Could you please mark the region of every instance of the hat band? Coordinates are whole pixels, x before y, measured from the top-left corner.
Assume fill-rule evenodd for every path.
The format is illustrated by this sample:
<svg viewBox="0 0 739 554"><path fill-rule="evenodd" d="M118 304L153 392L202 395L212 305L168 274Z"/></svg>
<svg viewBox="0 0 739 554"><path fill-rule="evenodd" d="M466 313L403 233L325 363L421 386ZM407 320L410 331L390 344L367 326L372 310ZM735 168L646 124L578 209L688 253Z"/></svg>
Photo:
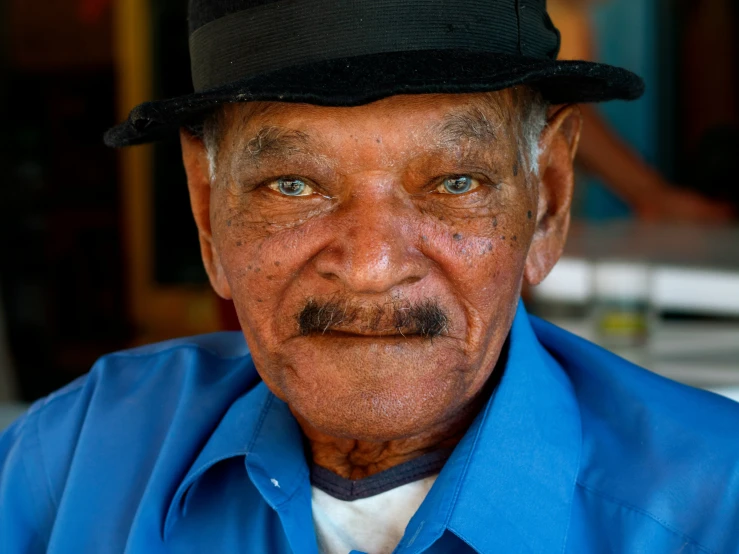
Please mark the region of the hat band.
<svg viewBox="0 0 739 554"><path fill-rule="evenodd" d="M217 19L196 30L190 37L191 67L195 91L203 91L257 75L307 63L380 53L437 50L464 50L555 59L559 46L559 32L552 26L542 0L343 0L283 0L262 5Z"/></svg>

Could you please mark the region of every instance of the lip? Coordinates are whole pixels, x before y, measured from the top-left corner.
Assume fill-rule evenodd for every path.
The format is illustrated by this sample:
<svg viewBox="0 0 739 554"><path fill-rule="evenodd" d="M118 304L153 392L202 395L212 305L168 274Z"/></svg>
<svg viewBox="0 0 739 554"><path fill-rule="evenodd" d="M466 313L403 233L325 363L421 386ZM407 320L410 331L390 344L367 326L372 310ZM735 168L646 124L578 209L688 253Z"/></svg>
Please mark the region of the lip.
<svg viewBox="0 0 739 554"><path fill-rule="evenodd" d="M328 330L323 333L313 333L306 336L309 338L318 337L322 337L346 339L401 339L422 338L420 334L414 332L404 333L396 331L356 332L333 330Z"/></svg>

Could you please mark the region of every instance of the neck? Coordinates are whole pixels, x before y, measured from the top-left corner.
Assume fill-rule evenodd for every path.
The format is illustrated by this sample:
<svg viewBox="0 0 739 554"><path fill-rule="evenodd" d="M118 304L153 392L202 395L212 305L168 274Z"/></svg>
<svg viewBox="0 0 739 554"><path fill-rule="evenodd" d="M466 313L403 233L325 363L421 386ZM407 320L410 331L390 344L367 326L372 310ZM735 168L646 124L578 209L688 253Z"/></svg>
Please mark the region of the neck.
<svg viewBox="0 0 739 554"><path fill-rule="evenodd" d="M482 393L468 405L463 407L456 415L442 424L421 433L413 437L383 442L373 442L333 437L321 432L298 414L294 413L310 445L313 462L318 465L344 478L355 480L365 478L421 456L435 451L451 449L458 444L490 395Z"/></svg>

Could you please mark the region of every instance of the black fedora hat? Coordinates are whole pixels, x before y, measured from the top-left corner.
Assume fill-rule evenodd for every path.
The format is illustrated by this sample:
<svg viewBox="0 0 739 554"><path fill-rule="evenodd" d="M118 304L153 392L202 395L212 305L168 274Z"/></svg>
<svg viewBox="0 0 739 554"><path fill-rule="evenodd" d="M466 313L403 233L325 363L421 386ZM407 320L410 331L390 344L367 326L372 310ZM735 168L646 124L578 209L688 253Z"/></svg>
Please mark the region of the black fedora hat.
<svg viewBox="0 0 739 554"><path fill-rule="evenodd" d="M267 100L338 106L356 106L397 94L450 93L493 91L524 84L538 88L549 102L556 104L638 98L643 92L644 82L632 72L608 65L578 61L557 61L559 34L547 14L545 0L190 0L189 13L191 66L195 92L187 96L145 103L131 110L128 120L106 132L105 143L116 148L161 139L184 125L192 124L222 103Z"/></svg>

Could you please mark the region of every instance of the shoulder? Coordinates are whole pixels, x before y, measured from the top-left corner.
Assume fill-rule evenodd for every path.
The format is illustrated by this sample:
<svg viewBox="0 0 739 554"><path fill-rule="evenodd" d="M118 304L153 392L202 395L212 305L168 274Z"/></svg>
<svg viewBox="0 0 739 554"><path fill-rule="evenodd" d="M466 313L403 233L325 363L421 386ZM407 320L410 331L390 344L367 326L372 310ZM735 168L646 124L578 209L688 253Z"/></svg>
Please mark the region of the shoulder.
<svg viewBox="0 0 739 554"><path fill-rule="evenodd" d="M158 413L166 413L165 406L195 394L201 397L220 394L224 388L235 387L243 392L257 381L258 377L242 334L236 332L227 332L177 339L112 353L101 357L88 374L35 403L17 425L20 429L35 425L43 433L47 425L58 427L64 423L72 427L80 425L83 419L92 415L103 415L94 408L115 410L135 402L139 408L150 406L149 402L155 402L159 407Z"/></svg>
<svg viewBox="0 0 739 554"><path fill-rule="evenodd" d="M739 404L714 394L683 385L650 372L548 323L532 317L532 323L541 342L565 370L572 383L581 414L583 441L583 451L578 484L582 489L608 503L631 509L648 517L673 532L687 535L692 541L721 550L717 545L739 540L735 528L739 515L739 411Z"/></svg>
<svg viewBox="0 0 739 554"><path fill-rule="evenodd" d="M88 466L96 460L118 459L135 450L140 462L147 457L154 461L166 438L177 435L179 441L200 441L213 428L231 404L260 382L241 333L218 333L155 344L107 355L98 360L89 373L33 405L25 415L0 436L0 481L10 479L15 475L24 475L37 492L37 504L42 503L46 512L53 511L61 496L73 461L83 455Z"/></svg>
<svg viewBox="0 0 739 554"><path fill-rule="evenodd" d="M178 351L195 351L210 355L214 357L223 359L242 358L250 353L241 332L221 332L181 338L145 345L113 353L103 358L114 357L147 357L171 354Z"/></svg>
<svg viewBox="0 0 739 554"><path fill-rule="evenodd" d="M224 332L177 339L143 346L106 355L99 359L88 374L77 382L41 401L39 408L44 409L68 395L86 397L85 391L95 391L95 395L102 395L112 401L134 397L140 399L149 396L162 399L187 393L189 387L196 387L199 394L208 394L217 389L220 382L235 377L247 382L256 379L256 372L243 336L237 332Z"/></svg>
<svg viewBox="0 0 739 554"><path fill-rule="evenodd" d="M541 343L563 368L572 382L585 423L597 420L607 421L610 428L636 440L658 432L650 446L668 446L686 440L696 440L703 444L713 443L734 463L739 462L739 403L709 392L678 383L633 364L602 348L540 319L532 317L532 324Z"/></svg>
<svg viewBox="0 0 739 554"><path fill-rule="evenodd" d="M42 432L48 423L64 421L75 424L67 414L76 413L81 417L89 415L90 408L108 403L111 408L134 400L143 406L148 401L166 402L196 390L199 395L207 395L218 392L224 381L236 380L245 384L256 381L257 375L243 337L240 333L230 332L182 338L143 346L106 355L97 361L88 373L63 388L36 402L19 422L21 428L31 425L40 425Z"/></svg>

